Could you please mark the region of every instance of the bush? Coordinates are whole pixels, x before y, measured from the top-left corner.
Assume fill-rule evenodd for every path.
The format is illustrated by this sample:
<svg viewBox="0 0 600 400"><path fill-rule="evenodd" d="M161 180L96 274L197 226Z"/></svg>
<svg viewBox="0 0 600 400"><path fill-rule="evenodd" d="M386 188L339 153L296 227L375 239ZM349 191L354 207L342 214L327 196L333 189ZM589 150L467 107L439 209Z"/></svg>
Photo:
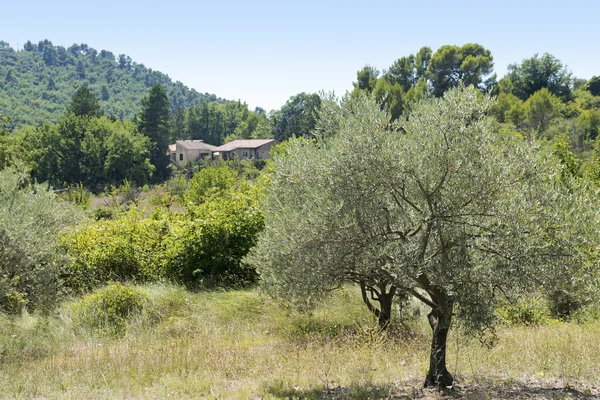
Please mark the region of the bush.
<svg viewBox="0 0 600 400"><path fill-rule="evenodd" d="M87 190L86 190L82 183L77 184L69 186L65 192L61 193L59 197L62 199L70 202L87 210L91 205L91 200L92 194Z"/></svg>
<svg viewBox="0 0 600 400"><path fill-rule="evenodd" d="M73 305L71 310L72 314L72 319L75 325L102 335L122 335L126 333L128 323L133 317L141 315L145 303L150 299L137 288L120 284L111 284L97 290Z"/></svg>
<svg viewBox="0 0 600 400"><path fill-rule="evenodd" d="M174 254L172 265L173 270L172 275L177 277L179 281L190 287L221 285L233 285L244 286L257 282L257 272L241 260L256 243L258 233L263 229L264 219L258 208L257 200L240 193L234 193L220 198L216 196L205 199L205 203L190 210L188 215L193 220L175 241L182 244L178 253Z"/></svg>
<svg viewBox="0 0 600 400"><path fill-rule="evenodd" d="M551 315L555 318L563 320L567 320L583 308L583 304L582 300L578 298L576 294L570 291L564 290L555 290L548 296Z"/></svg>
<svg viewBox="0 0 600 400"><path fill-rule="evenodd" d="M111 220L109 219L114 219L117 213L114 208L111 208L101 207L94 210L92 215L93 215L94 220L99 220L106 219Z"/></svg>
<svg viewBox="0 0 600 400"><path fill-rule="evenodd" d="M193 176L189 183L187 191L185 196L186 202L192 205L197 205L203 203L206 197L212 194L221 194L234 188L238 182L238 172L229 167L226 163L213 166L209 166L201 170Z"/></svg>
<svg viewBox="0 0 600 400"><path fill-rule="evenodd" d="M263 228L263 218L254 195L231 191L217 195L204 197L203 204L189 207L187 216L156 208L152 218L144 217L134 209L114 220L101 220L89 223L63 235L61 243L73 260L70 265L68 282L71 288L83 291L91 289L110 280L117 281L150 282L164 280L180 282L189 287L224 286L245 286L257 281L256 271L241 261L255 243L257 235Z"/></svg>
<svg viewBox="0 0 600 400"><path fill-rule="evenodd" d="M173 206L176 200L176 196L171 193L168 189L167 185L161 185L155 187L152 191L149 197L149 204L154 207L160 207L164 208L168 210Z"/></svg>
<svg viewBox="0 0 600 400"><path fill-rule="evenodd" d="M506 323L512 325L523 325L528 326L535 325L539 325L549 321L550 319L547 308L541 303L535 300L521 300L513 304L505 304L498 308L498 313L501 319Z"/></svg>
<svg viewBox="0 0 600 400"><path fill-rule="evenodd" d="M10 313L19 312L26 308L51 308L64 293L63 278L68 260L65 253L58 248L58 232L70 225L84 218L83 211L66 202L60 202L47 185L30 184L26 173L10 169L0 171L0 309Z"/></svg>
<svg viewBox="0 0 600 400"><path fill-rule="evenodd" d="M178 244L173 241L174 236L171 231L179 222L173 214L170 219L158 220L144 217L134 210L115 220L101 220L87 224L63 235L61 243L63 247L72 258L69 268L68 285L77 291L87 290L111 280L118 281L150 282L167 278L168 265L171 261L169 254L177 251Z"/></svg>

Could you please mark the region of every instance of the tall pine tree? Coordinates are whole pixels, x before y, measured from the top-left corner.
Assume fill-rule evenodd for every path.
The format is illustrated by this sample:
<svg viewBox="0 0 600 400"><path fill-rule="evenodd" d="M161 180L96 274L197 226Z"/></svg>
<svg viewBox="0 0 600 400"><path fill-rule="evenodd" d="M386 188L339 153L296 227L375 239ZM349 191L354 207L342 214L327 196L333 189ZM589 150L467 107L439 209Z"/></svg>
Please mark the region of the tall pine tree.
<svg viewBox="0 0 600 400"><path fill-rule="evenodd" d="M142 101L142 110L138 117L138 127L139 131L150 139L151 143L151 154L150 161L155 167L155 180L167 179L169 171L169 164L168 149L170 138L170 128L169 124L170 114L169 103L167 95L162 85L158 84L151 88L148 95Z"/></svg>

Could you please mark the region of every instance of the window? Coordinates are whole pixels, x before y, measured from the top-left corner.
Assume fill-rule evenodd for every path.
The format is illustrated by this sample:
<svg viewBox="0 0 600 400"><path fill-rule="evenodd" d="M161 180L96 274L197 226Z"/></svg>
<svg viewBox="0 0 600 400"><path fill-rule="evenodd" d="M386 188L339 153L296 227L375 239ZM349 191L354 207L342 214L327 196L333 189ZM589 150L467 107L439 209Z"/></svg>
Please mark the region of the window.
<svg viewBox="0 0 600 400"><path fill-rule="evenodd" d="M247 157L248 156L248 152L246 151L242 153L242 156Z"/></svg>
<svg viewBox="0 0 600 400"><path fill-rule="evenodd" d="M179 160L182 161L183 161L183 153L180 153L179 156Z"/></svg>

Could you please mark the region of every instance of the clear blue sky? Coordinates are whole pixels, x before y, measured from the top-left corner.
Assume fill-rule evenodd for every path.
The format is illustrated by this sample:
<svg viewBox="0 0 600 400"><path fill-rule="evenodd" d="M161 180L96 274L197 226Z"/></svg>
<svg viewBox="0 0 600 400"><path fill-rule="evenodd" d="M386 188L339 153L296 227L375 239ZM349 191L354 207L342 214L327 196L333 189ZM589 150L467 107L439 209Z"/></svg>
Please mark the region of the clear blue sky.
<svg viewBox="0 0 600 400"><path fill-rule="evenodd" d="M491 50L495 60L495 70L500 77L505 74L507 65L546 51L560 59L577 77L586 78L600 74L600 2L576 0L558 2L554 0L458 1L381 1L370 4L366 1L240 1L114 1L30 1L3 0L0 9L0 38L15 47L29 40L37 42L46 38L55 44L67 47L74 43L85 43L99 51L103 49L128 55L135 61L162 72L201 92L208 92L227 99L241 99L252 107L260 106L268 110L280 108L290 96L300 92L335 91L340 95L351 88L357 72L366 63L385 70L397 58L411 54L426 44L434 50L445 44L479 43Z"/></svg>

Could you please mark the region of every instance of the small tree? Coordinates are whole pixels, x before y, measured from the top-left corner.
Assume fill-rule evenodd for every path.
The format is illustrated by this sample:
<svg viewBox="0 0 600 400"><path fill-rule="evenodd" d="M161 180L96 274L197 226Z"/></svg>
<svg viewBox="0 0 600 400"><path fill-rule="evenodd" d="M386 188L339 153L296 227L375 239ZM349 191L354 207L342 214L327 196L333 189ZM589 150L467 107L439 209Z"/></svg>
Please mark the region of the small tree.
<svg viewBox="0 0 600 400"><path fill-rule="evenodd" d="M375 298L381 297L380 285L386 284L386 295L397 293L413 296L432 309L427 317L432 330L430 365L424 386L450 386L454 381L446 366L446 341L453 317L457 315L469 332L479 332L495 323L494 309L498 295L544 286L551 287L582 265L580 248L595 249L595 241L588 236L593 229L584 230L598 219L585 195L571 182L570 186L560 182L561 165L549 152L521 139L495 132L496 122L486 114L493 101L473 88L460 87L449 91L441 98L418 103L405 126L387 125L388 118L373 101L363 96L345 105L341 112L322 113L320 125L321 138L317 143L291 142L284 155L275 155L273 172L264 203L265 229L250 259L258 269L266 287L275 294L308 306L326 297L328 292L350 281L371 284Z"/></svg>
<svg viewBox="0 0 600 400"><path fill-rule="evenodd" d="M55 305L58 298L63 294L67 257L57 246L59 232L68 226L84 218L83 211L65 202L59 201L47 185L30 184L26 173L10 168L0 171L0 310L7 312L17 312L27 309L41 308L48 309Z"/></svg>
<svg viewBox="0 0 600 400"><path fill-rule="evenodd" d="M257 279L256 271L243 260L249 251L256 243L257 238L264 225L264 220L254 196L230 189L227 193L216 193L203 199L203 203L188 210L188 216L191 220L177 241L181 250L174 255L172 275L189 287L210 286L243 286L255 283Z"/></svg>
<svg viewBox="0 0 600 400"><path fill-rule="evenodd" d="M205 198L213 194L220 194L232 189L242 183L238 179L238 173L226 163L222 163L217 165L210 165L204 168L195 174L189 182L187 191L185 195L185 199L188 204L192 206L198 205L204 202Z"/></svg>

